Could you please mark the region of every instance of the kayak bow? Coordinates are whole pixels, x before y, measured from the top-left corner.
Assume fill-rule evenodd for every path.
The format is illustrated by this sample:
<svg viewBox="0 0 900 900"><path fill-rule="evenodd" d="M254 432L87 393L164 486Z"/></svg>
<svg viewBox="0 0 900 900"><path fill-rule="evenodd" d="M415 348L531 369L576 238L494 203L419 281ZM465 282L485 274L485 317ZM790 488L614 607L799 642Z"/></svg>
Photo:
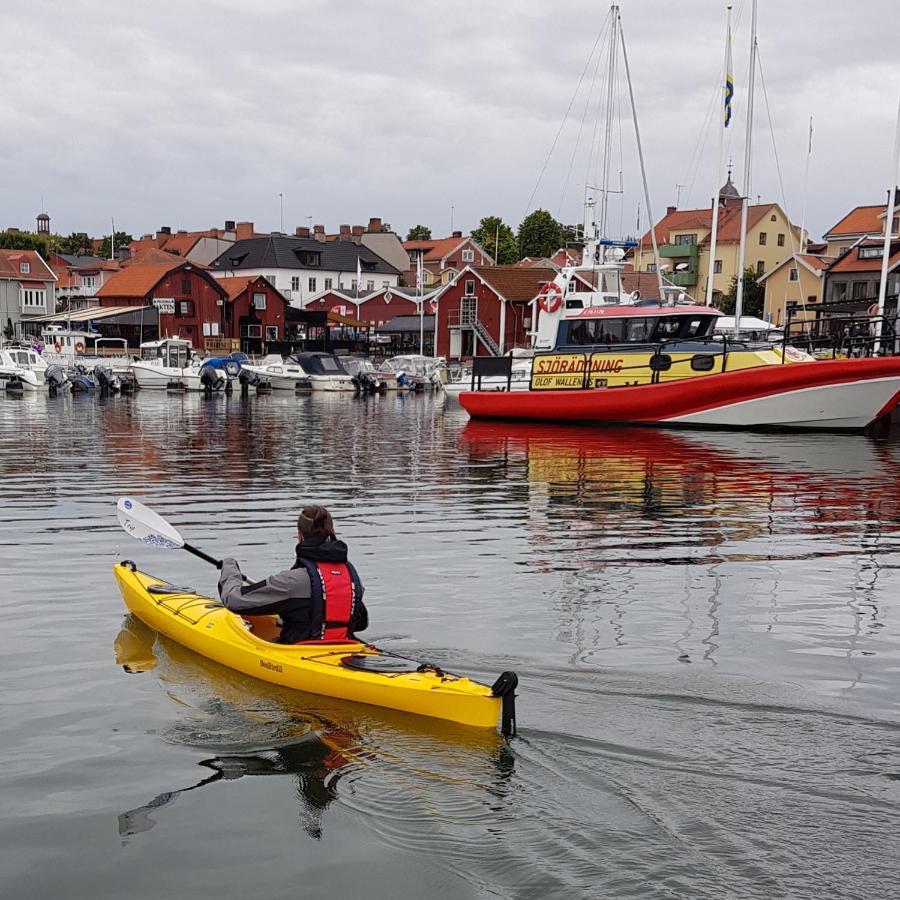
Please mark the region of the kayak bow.
<svg viewBox="0 0 900 900"><path fill-rule="evenodd" d="M285 646L271 641L278 633L275 616L243 617L229 611L218 601L138 571L130 560L114 565L114 573L127 608L146 625L203 656L258 679L301 691L393 709L481 728L494 728L502 714L501 730L505 734L515 734L515 689L518 677L512 672L503 672L492 687L442 671L439 667L406 660L360 641L326 642L314 641Z"/></svg>

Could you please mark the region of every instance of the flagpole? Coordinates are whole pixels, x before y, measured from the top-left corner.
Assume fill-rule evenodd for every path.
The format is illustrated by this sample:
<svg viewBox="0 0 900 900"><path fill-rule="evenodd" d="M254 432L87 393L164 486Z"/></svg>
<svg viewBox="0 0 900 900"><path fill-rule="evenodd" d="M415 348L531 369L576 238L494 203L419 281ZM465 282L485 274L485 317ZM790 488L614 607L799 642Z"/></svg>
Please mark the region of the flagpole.
<svg viewBox="0 0 900 900"><path fill-rule="evenodd" d="M718 157L714 189L706 297L705 304L711 307L713 294L719 212L719 196L721 172L723 165L725 129L729 126L732 114L731 105L734 88L732 68L731 35L731 8L730 4L727 8L727 20L725 54L725 78L723 84L723 106L722 113L723 117L722 126L719 130Z"/></svg>
<svg viewBox="0 0 900 900"><path fill-rule="evenodd" d="M417 284L419 299L420 329L420 342L419 346L420 354L424 356L424 310L423 287L424 274L423 269L423 252L420 251L418 259Z"/></svg>

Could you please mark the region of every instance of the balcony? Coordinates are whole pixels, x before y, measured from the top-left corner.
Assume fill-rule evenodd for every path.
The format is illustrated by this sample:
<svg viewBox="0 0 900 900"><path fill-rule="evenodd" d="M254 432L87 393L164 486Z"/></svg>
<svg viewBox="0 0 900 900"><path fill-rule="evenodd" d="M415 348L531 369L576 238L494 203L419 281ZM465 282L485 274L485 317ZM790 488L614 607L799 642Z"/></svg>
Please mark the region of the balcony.
<svg viewBox="0 0 900 900"><path fill-rule="evenodd" d="M671 283L679 287L692 287L697 284L698 278L698 274L696 270L689 270L671 273L667 273L666 276Z"/></svg>
<svg viewBox="0 0 900 900"><path fill-rule="evenodd" d="M694 244L664 244L659 247L659 254L661 258L675 258L696 260L699 253L698 245Z"/></svg>

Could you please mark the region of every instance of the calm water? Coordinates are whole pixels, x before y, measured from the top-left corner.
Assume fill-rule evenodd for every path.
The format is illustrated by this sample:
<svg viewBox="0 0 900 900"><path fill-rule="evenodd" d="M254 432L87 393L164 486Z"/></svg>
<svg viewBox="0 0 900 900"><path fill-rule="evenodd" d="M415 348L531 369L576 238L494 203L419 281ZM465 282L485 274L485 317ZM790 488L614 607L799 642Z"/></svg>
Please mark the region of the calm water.
<svg viewBox="0 0 900 900"><path fill-rule="evenodd" d="M426 398L170 397L145 393L134 398L0 398L0 664L3 681L0 757L0 896L88 898L359 897L896 897L900 814L900 445L857 437L655 433L468 424L460 408ZM488 680L507 667L520 673L519 736L508 747L499 737L274 688L209 663L126 618L109 566L126 556L154 574L213 591L216 572L185 553L155 551L129 540L116 526L113 502L123 492L143 497L202 549L235 556L258 578L292 560L294 516L304 501L327 503L367 585L372 640Z"/></svg>

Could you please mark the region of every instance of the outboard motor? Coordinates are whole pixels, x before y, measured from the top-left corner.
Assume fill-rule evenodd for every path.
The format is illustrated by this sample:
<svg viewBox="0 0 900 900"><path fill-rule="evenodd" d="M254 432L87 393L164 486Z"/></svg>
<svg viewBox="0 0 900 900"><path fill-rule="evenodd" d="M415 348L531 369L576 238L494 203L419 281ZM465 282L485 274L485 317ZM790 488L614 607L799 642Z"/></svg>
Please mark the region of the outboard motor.
<svg viewBox="0 0 900 900"><path fill-rule="evenodd" d="M262 380L257 372L248 370L241 367L238 373L238 377L241 387L241 395L245 397L248 395L250 387L257 387L261 384Z"/></svg>
<svg viewBox="0 0 900 900"><path fill-rule="evenodd" d="M209 395L214 391L222 390L227 382L227 375L222 371L210 366L203 366L200 371L200 381L205 393Z"/></svg>
<svg viewBox="0 0 900 900"><path fill-rule="evenodd" d="M65 387L68 383L68 379L62 367L58 365L50 365L45 372L45 380L49 387L50 396L56 396L59 390Z"/></svg>
<svg viewBox="0 0 900 900"><path fill-rule="evenodd" d="M399 371L396 375L396 379L399 387L406 389L411 389L415 388L414 382L408 377L404 371Z"/></svg>
<svg viewBox="0 0 900 900"><path fill-rule="evenodd" d="M121 379L108 368L99 364L93 368L93 375L103 394L113 391L115 392L121 390Z"/></svg>

